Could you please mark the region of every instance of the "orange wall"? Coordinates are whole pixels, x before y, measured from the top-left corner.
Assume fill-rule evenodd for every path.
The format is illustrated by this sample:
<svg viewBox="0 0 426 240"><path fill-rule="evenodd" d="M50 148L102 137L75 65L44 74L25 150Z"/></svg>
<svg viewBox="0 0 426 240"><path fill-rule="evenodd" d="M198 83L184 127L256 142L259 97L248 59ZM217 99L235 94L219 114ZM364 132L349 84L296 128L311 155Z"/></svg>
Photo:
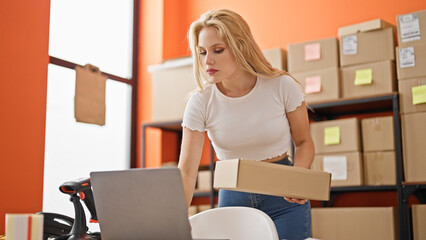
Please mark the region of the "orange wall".
<svg viewBox="0 0 426 240"><path fill-rule="evenodd" d="M47 68L48 60L49 0L33 0L13 1L0 2L0 115L0 169L1 173L0 190L0 234L4 234L4 213L9 212L36 212L41 210L42 205L45 124L46 104ZM185 41L187 28L192 21L198 18L201 13L211 8L230 8L240 13L248 21L256 38L263 49L278 47L286 48L289 43L304 41L336 36L338 27L375 18L381 18L394 23L397 14L426 9L426 1L422 0L405 1L389 0L366 0L350 1L328 0L319 1L315 0L298 1L286 0L264 0L260 3L256 0L140 0L141 17L140 22L140 53L139 72L140 81L139 88L138 135L137 146L141 146L141 127L143 122L150 121L152 112L151 75L147 70L148 65L161 63L162 60L188 55L188 48ZM161 140L150 142L161 151ZM138 148L137 157L141 158L141 149Z"/></svg>
<svg viewBox="0 0 426 240"><path fill-rule="evenodd" d="M24 0L22 1L1 1L0 8L0 124L0 236L5 230L5 213L34 213L42 210L44 150L47 78L49 14L50 0Z"/></svg>
<svg viewBox="0 0 426 240"><path fill-rule="evenodd" d="M255 38L262 49L266 49L280 47L287 50L288 44L331 37L337 37L337 31L339 27L373 19L380 18L396 25L396 15L426 9L426 1L422 0L405 1L395 0L362 0L352 1L330 0L306 0L302 1L286 0L265 0L261 1L253 0L187 0L181 1L163 0L163 11L158 10L157 18L161 14L162 24L162 33L142 40L161 42L163 49L157 49L158 53L154 56L145 54L142 61L157 65L163 60L190 55L186 40L186 34L191 23L198 18L201 14L210 9L229 8L241 14L249 24ZM139 118L140 125L151 120L152 105L151 94L151 75L146 71L147 64L139 68L143 75L143 83L140 98L143 103ZM154 151L162 152L167 150L157 146L156 150L148 149L146 157L148 162L162 162L158 158L159 154L155 154ZM160 140L154 141L148 136L147 141L154 145L161 144ZM151 46L145 45L145 51L152 51ZM138 150L138 160L142 156Z"/></svg>

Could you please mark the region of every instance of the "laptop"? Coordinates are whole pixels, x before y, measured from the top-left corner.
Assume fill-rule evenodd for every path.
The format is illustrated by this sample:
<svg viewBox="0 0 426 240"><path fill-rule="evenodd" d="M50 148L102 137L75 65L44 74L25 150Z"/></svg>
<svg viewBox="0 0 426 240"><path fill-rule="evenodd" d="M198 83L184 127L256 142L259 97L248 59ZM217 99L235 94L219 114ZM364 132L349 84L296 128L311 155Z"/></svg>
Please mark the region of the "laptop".
<svg viewBox="0 0 426 240"><path fill-rule="evenodd" d="M150 240L160 239L191 240L191 230L188 218L188 212L179 168L174 167L172 168L144 169L135 169L116 171L91 172L90 174L95 204L101 232L101 236L103 240L127 239Z"/></svg>

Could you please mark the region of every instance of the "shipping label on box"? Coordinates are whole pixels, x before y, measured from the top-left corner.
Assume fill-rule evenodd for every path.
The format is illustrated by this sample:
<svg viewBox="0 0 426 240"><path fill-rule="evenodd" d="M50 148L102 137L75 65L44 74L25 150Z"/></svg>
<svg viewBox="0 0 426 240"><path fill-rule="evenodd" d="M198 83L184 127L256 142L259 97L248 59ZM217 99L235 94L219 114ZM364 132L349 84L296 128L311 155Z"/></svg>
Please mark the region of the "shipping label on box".
<svg viewBox="0 0 426 240"><path fill-rule="evenodd" d="M393 116L387 116L385 117L367 118L361 120L362 140L363 152L379 151L391 151L395 149L394 144L394 133Z"/></svg>
<svg viewBox="0 0 426 240"><path fill-rule="evenodd" d="M396 168L395 151L386 151L384 152L372 152L364 153L363 159L364 167L364 185L396 185Z"/></svg>
<svg viewBox="0 0 426 240"><path fill-rule="evenodd" d="M330 173L332 177L331 180L342 180L346 181L348 178L348 171L347 156L324 156L322 160L323 168L322 170Z"/></svg>
<svg viewBox="0 0 426 240"><path fill-rule="evenodd" d="M310 130L312 138L314 142L315 148L315 153L331 153L346 152L361 151L361 141L359 121L357 118L350 118L348 119L343 119L324 121L318 122L314 122L310 124Z"/></svg>
<svg viewBox="0 0 426 240"><path fill-rule="evenodd" d="M381 62L376 62L344 67L341 68L341 90L342 98L357 98L361 97L374 96L374 95L391 93L397 90L397 83L395 69L395 61L383 61Z"/></svg>
<svg viewBox="0 0 426 240"><path fill-rule="evenodd" d="M344 36L342 37L343 41L343 54L346 55L353 55L357 54L357 36L355 35L352 35L348 36Z"/></svg>
<svg viewBox="0 0 426 240"><path fill-rule="evenodd" d="M411 78L426 77L426 43L414 43L410 46L406 47L396 47L397 60L396 64L397 68L398 80L410 79Z"/></svg>
<svg viewBox="0 0 426 240"><path fill-rule="evenodd" d="M373 62L391 60L395 60L395 46L394 41L393 28L386 28L378 30L366 32L362 32L347 36L343 36L339 42L340 62L340 66L348 66Z"/></svg>
<svg viewBox="0 0 426 240"><path fill-rule="evenodd" d="M331 177L329 173L314 170L283 165L272 163L249 160L234 159L232 160L225 160L216 162L214 178L214 188L226 189L231 190L279 196L306 199L326 201L329 200L330 186Z"/></svg>
<svg viewBox="0 0 426 240"><path fill-rule="evenodd" d="M422 77L424 78L409 79L402 81L398 81L400 111L402 114L418 112L426 112L426 77Z"/></svg>
<svg viewBox="0 0 426 240"><path fill-rule="evenodd" d="M378 240L394 240L398 239L398 221L396 209L392 207L346 207L342 208L338 207L334 207L330 208L312 208L312 237L318 239L333 239L338 240L342 239L349 240L371 239Z"/></svg>
<svg viewBox="0 0 426 240"><path fill-rule="evenodd" d="M426 153L426 149L425 145L426 141L426 112L417 112L419 113L403 114L401 119L402 131L403 158L405 178L405 182L426 182L426 163L425 159Z"/></svg>
<svg viewBox="0 0 426 240"><path fill-rule="evenodd" d="M323 102L332 100L336 100L340 98L340 91L339 70L336 66L335 68L322 69L295 73L291 75L301 83L304 88L306 99L305 99L308 104Z"/></svg>
<svg viewBox="0 0 426 240"><path fill-rule="evenodd" d="M291 44L288 47L288 69L291 74L295 73L308 71L322 69L337 67L339 66L338 45L337 38L327 38L327 39Z"/></svg>
<svg viewBox="0 0 426 240"><path fill-rule="evenodd" d="M426 10L416 12L399 15L396 17L397 22L398 38L399 46L402 47L410 46L411 44L416 43L422 42L426 44Z"/></svg>
<svg viewBox="0 0 426 240"><path fill-rule="evenodd" d="M363 170L362 157L361 152L346 152L348 153L322 154L318 154L316 155L312 164L311 169L327 172L331 173L332 177L331 182L331 187L354 186L361 186L363 183Z"/></svg>

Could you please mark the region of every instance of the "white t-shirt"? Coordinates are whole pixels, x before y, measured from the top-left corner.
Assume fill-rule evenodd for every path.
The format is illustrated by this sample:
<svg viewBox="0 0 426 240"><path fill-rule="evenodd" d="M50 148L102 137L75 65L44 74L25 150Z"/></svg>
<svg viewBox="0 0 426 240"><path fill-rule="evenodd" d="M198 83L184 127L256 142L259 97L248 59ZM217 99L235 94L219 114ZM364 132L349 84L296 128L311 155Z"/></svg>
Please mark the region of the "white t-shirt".
<svg viewBox="0 0 426 240"><path fill-rule="evenodd" d="M187 104L184 114L182 126L191 130L195 130L201 132L207 131L216 153L219 160L234 159L238 158L252 160L263 160L281 155L289 150L291 146L291 138L290 129L286 113L293 111L304 102L305 95L301 91L297 82L290 75L284 75L274 79L269 79L257 78L256 84L252 91L241 97L233 98L225 96L217 87L216 84L210 84L201 91L196 92L192 94Z"/></svg>

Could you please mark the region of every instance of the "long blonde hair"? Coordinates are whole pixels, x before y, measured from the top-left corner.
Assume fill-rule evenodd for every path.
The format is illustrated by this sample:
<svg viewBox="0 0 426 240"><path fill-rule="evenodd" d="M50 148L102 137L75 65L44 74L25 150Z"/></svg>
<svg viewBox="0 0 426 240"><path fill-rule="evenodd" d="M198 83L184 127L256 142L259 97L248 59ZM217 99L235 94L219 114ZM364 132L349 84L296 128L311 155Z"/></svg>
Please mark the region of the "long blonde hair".
<svg viewBox="0 0 426 240"><path fill-rule="evenodd" d="M207 76L200 61L200 54L197 50L199 34L202 29L206 27L212 27L216 28L219 37L230 46L230 48L239 66L240 66L246 71L261 78L274 78L283 75L288 74L287 72L273 67L264 56L260 48L255 41L252 35L249 27L245 20L240 15L230 10L223 9L219 10L214 10L206 12L196 21L191 24L188 34L189 44L192 54L194 65L194 73L197 84L200 89L202 89L208 84L207 80Z"/></svg>

